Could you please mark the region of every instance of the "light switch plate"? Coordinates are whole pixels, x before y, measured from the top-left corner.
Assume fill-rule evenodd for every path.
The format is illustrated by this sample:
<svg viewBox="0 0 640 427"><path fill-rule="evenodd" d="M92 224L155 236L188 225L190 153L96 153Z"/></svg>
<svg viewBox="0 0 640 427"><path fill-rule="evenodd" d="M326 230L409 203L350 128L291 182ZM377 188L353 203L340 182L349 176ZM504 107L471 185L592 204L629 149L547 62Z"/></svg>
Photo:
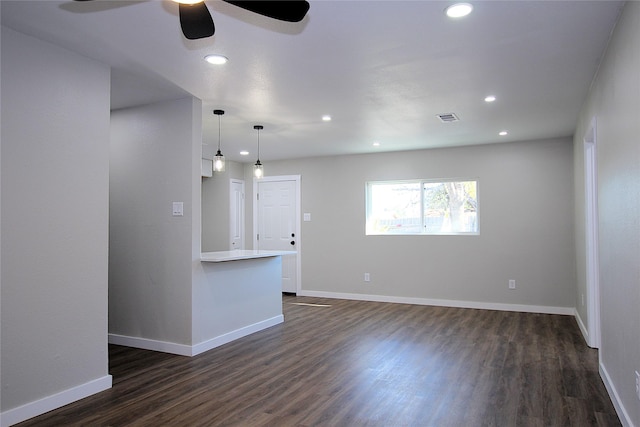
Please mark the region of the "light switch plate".
<svg viewBox="0 0 640 427"><path fill-rule="evenodd" d="M173 216L183 216L183 202L173 202L173 208L172 212Z"/></svg>
<svg viewBox="0 0 640 427"><path fill-rule="evenodd" d="M307 222L311 221L311 214L309 213L304 213L303 215L303 219L306 223Z"/></svg>

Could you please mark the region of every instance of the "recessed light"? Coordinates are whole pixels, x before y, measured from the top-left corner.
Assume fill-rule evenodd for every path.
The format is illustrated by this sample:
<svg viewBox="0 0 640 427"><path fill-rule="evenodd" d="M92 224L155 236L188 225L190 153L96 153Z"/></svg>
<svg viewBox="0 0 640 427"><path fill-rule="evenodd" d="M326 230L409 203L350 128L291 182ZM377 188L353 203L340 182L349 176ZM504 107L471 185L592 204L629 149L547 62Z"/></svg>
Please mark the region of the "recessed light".
<svg viewBox="0 0 640 427"><path fill-rule="evenodd" d="M381 145L380 142L376 141L377 142L373 142L373 146L377 147Z"/></svg>
<svg viewBox="0 0 640 427"><path fill-rule="evenodd" d="M323 115L322 118L323 121L327 122L332 120L332 117L329 115Z"/></svg>
<svg viewBox="0 0 640 427"><path fill-rule="evenodd" d="M506 131L500 131L499 134L499 136L504 136L508 135L508 132Z"/></svg>
<svg viewBox="0 0 640 427"><path fill-rule="evenodd" d="M222 55L216 54L210 54L212 55L208 55L204 58L208 63L216 65L220 65L224 64L228 62L228 58Z"/></svg>
<svg viewBox="0 0 640 427"><path fill-rule="evenodd" d="M484 101L488 103L493 102L496 100L496 97L492 95L491 95L484 97Z"/></svg>
<svg viewBox="0 0 640 427"><path fill-rule="evenodd" d="M445 9L446 15L451 18L460 18L466 16L472 12L473 8L472 4L467 3L458 3L450 6Z"/></svg>
<svg viewBox="0 0 640 427"><path fill-rule="evenodd" d="M242 151L241 150L239 154L243 156L245 156L249 155L249 152L245 150Z"/></svg>

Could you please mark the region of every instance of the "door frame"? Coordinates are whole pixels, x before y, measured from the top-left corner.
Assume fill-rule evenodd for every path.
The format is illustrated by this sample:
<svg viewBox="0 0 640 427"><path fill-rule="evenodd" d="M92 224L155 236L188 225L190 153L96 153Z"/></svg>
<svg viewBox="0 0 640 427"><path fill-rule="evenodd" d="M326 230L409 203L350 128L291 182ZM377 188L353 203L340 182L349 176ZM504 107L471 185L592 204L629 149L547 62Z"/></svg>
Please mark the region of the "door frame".
<svg viewBox="0 0 640 427"><path fill-rule="evenodd" d="M242 210L241 221L240 225L241 243L241 247L236 249L244 249L245 245L245 236L246 232L245 227L246 202L245 197L246 192L245 187L245 181L240 179L235 179L233 178L229 180L230 207L229 218L231 222L234 210L232 197L233 195L233 190L234 184L240 184L242 187L242 191L243 203L241 204ZM233 240L233 232L232 227L230 227L229 244L230 250L234 249L231 243Z"/></svg>
<svg viewBox="0 0 640 427"><path fill-rule="evenodd" d="M302 246L301 219L301 175L283 175L281 176L266 176L260 179L253 178L253 235L252 240L253 244L253 248L258 248L257 232L258 226L258 202L257 198L259 182L294 181L295 185L295 197L296 195L295 210L296 244L297 248L296 265L296 294L299 294L301 290L301 268Z"/></svg>
<svg viewBox="0 0 640 427"><path fill-rule="evenodd" d="M585 238L586 272L587 312L588 345L593 348L600 348L601 342L600 292L599 269L598 213L597 184L597 145L596 118L593 117L583 139L584 153L585 208Z"/></svg>

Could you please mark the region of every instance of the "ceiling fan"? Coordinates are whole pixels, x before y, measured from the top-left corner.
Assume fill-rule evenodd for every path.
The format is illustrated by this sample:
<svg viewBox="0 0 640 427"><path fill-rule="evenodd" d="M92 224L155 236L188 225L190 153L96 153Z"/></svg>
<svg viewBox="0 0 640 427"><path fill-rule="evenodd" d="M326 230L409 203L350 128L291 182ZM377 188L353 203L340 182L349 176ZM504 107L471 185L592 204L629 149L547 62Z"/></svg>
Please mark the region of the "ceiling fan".
<svg viewBox="0 0 640 427"><path fill-rule="evenodd" d="M249 11L274 19L290 22L298 22L303 19L310 7L308 1L304 0L256 0L252 1L238 0L222 0ZM183 33L186 38L191 40L209 37L213 35L215 31L215 26L212 17L203 0L172 0L178 3L181 28ZM74 0L77 1L93 1L91 0Z"/></svg>

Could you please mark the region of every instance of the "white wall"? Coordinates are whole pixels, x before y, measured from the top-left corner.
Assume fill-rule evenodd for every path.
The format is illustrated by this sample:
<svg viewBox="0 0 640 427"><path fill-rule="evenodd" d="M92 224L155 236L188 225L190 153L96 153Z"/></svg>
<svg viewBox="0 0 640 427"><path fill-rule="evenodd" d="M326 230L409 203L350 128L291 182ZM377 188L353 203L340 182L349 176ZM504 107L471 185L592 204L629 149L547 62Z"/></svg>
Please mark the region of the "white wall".
<svg viewBox="0 0 640 427"><path fill-rule="evenodd" d="M107 341L108 185L109 115L109 67L49 44L2 27L2 125L1 129L2 151L2 222L1 357L3 426L19 421L109 387Z"/></svg>
<svg viewBox="0 0 640 427"><path fill-rule="evenodd" d="M598 194L599 236L600 248L601 322L602 340L600 352L601 372L624 425L640 425L640 402L635 393L635 371L640 371L640 159L640 2L627 2L583 111L576 131L575 146L576 164L580 164L582 153L582 138L592 118L597 117ZM583 220L579 215L585 208L576 205L578 232L584 234ZM577 175L575 192L583 192L583 181ZM584 259L584 250L578 247L578 255Z"/></svg>
<svg viewBox="0 0 640 427"><path fill-rule="evenodd" d="M114 111L111 117L109 305L109 334L189 345L192 339L192 285L193 249L195 244L199 257L200 247L200 184L201 100L188 98ZM172 217L172 202L184 202L184 216Z"/></svg>
<svg viewBox="0 0 640 427"><path fill-rule="evenodd" d="M355 294L420 299L524 305L549 311L572 312L574 306L575 268L573 233L572 143L570 138L420 151L318 158L264 163L267 175L301 175L302 212L311 213L312 222L302 222L302 293ZM365 185L366 181L428 178L459 178L479 179L480 236L365 236ZM508 290L508 279L516 279L517 290ZM371 283L363 282L363 272L370 272Z"/></svg>

